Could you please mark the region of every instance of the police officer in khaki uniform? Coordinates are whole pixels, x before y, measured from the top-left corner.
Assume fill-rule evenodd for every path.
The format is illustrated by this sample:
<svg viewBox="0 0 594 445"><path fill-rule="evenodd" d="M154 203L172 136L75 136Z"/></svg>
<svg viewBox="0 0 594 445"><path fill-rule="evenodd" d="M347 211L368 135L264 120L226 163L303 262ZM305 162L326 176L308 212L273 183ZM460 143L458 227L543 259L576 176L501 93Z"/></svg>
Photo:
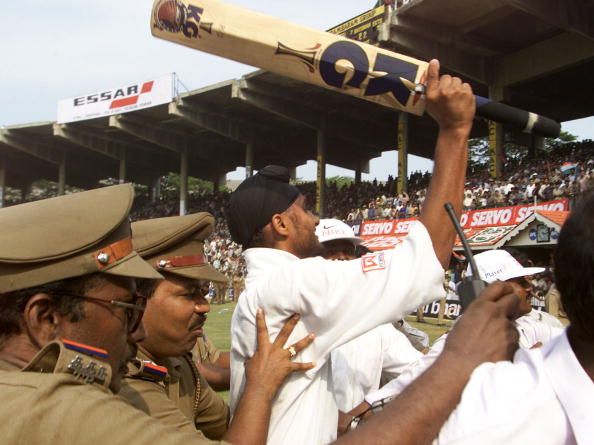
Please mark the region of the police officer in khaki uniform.
<svg viewBox="0 0 594 445"><path fill-rule="evenodd" d="M174 444L203 443L207 440L163 424L135 409L110 391L117 389L127 360L135 351L135 343L144 339L144 330L140 321L145 299L136 295L133 277L154 278L130 247L130 231L127 219L133 196L132 186L124 185L0 209L0 418L0 444L76 443L87 442L129 445L156 442ZM495 283L486 289L453 329L440 359L378 416L342 439L342 443L390 443L397 439L402 444L430 443L459 400L464 385L473 369L485 359L496 361L508 359L517 344L517 333L509 320L517 311L518 300L507 283ZM254 308L257 341L249 336L240 339L255 351L254 357L245 363L245 388L235 410L233 422L237 435L227 433L226 440L235 443L265 443L272 403L283 379L292 371L310 369L307 365L288 362L305 345L301 342L284 348L297 317L290 317L289 329L280 329L274 343L270 342L261 309ZM455 109L474 103L469 86L463 86L465 102L445 99L460 97L459 80L444 76L438 83L439 64L432 60L428 70L427 97L431 100L429 110L442 116L454 115L447 122L451 135L458 130ZM431 404L417 404L420 399L431 400ZM437 385L445 376L449 385ZM67 348L62 339L71 340Z"/></svg>
<svg viewBox="0 0 594 445"><path fill-rule="evenodd" d="M133 250L128 215L134 195L131 185L121 185L0 209L0 391L0 444L77 444L84 441L126 445L162 441L168 444L211 443L194 432L188 433L166 425L142 413L114 394L120 387L122 375L127 371L126 362L136 355L136 342L144 340L145 332L141 321L147 298L137 295L134 278L156 279L161 276ZM249 366L252 377L251 395L243 400L243 411L234 419L243 435L225 436L232 443L263 443L266 437L270 411L270 403L282 381L291 371L310 367L289 361L292 353L283 347L297 319L291 318L286 331L271 345L263 318L260 312L258 343L260 347ZM306 343L293 345L300 350Z"/></svg>
<svg viewBox="0 0 594 445"><path fill-rule="evenodd" d="M232 277L233 296L233 300L236 301L241 293L242 293L245 287L245 283L242 272L240 269L241 267L238 263Z"/></svg>
<svg viewBox="0 0 594 445"><path fill-rule="evenodd" d="M138 360L131 364L130 369L120 394L138 408L166 423L191 431L197 429L212 439L221 439L227 430L229 419L229 408L223 400L210 386L198 370L190 351L204 334L203 329L210 308L205 296L208 282L223 282L227 278L208 264L204 251L204 240L213 232L214 218L209 213L198 213L193 215L161 218L136 222L132 226L134 247L145 260L164 276L164 281L143 280L139 284L139 291L148 298L144 319L147 336L139 345ZM148 361L163 367L163 372L159 373L144 365Z"/></svg>
<svg viewBox="0 0 594 445"><path fill-rule="evenodd" d="M192 351L193 357L196 363L208 365L222 366L221 361L228 361L228 352L221 352L207 336L205 335L199 337Z"/></svg>

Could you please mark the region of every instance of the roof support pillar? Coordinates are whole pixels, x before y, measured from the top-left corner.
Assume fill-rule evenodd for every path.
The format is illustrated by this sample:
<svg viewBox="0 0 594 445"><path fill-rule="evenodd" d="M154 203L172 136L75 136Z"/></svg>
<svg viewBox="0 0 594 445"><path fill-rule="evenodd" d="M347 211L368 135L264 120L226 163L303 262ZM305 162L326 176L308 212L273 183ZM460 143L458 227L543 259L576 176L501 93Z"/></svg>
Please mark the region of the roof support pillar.
<svg viewBox="0 0 594 445"><path fill-rule="evenodd" d="M58 196L65 195L66 171L66 154L63 152L60 160L58 164L58 181L57 190Z"/></svg>
<svg viewBox="0 0 594 445"><path fill-rule="evenodd" d="M214 173L213 181L213 188L214 192L218 192L221 191L224 186L226 186L227 176L226 172L222 172L222 173L219 171Z"/></svg>
<svg viewBox="0 0 594 445"><path fill-rule="evenodd" d="M246 170L245 174L246 178L253 176L254 156L254 146L253 142L249 142L246 146L246 153L245 170Z"/></svg>
<svg viewBox="0 0 594 445"><path fill-rule="evenodd" d="M326 155L327 149L326 142L326 117L322 115L321 119L320 126L317 130L317 173L316 196L316 210L320 218L324 218L326 211Z"/></svg>
<svg viewBox="0 0 594 445"><path fill-rule="evenodd" d="M150 195L151 203L155 204L160 200L161 188L161 176L156 176L158 177L154 178L150 185Z"/></svg>
<svg viewBox="0 0 594 445"><path fill-rule="evenodd" d="M179 196L180 200L179 211L180 216L187 215L187 209L188 183L188 151L185 147L181 150L180 157L180 181Z"/></svg>
<svg viewBox="0 0 594 445"><path fill-rule="evenodd" d="M408 163L409 141L409 123L408 114L401 111L398 115L398 166L397 193L408 192Z"/></svg>
<svg viewBox="0 0 594 445"><path fill-rule="evenodd" d="M4 207L5 202L6 190L6 167L3 161L0 158L0 208Z"/></svg>
<svg viewBox="0 0 594 445"><path fill-rule="evenodd" d="M502 124L492 121L488 121L489 135L489 147L488 151L489 157L489 168L490 176L495 179L500 178L502 173L502 161L505 155L504 140L504 129ZM505 100L506 90L503 86L494 84L489 86L489 99L497 101L501 101Z"/></svg>
<svg viewBox="0 0 594 445"><path fill-rule="evenodd" d="M491 178L496 179L500 178L502 171L502 161L504 154L504 140L503 125L493 121L489 121L489 146L488 150L489 156L489 170Z"/></svg>
<svg viewBox="0 0 594 445"><path fill-rule="evenodd" d="M23 181L19 186L21 193L21 199L20 203L25 203L28 196L31 193L32 183L30 180L23 180Z"/></svg>
<svg viewBox="0 0 594 445"><path fill-rule="evenodd" d="M545 146L545 139L543 136L532 134L531 141L528 150L528 157L531 159L537 158L541 154L544 152Z"/></svg>
<svg viewBox="0 0 594 445"><path fill-rule="evenodd" d="M126 182L126 175L127 159L127 154L125 149L122 149L121 156L119 160L119 173L118 175L119 183L122 184Z"/></svg>
<svg viewBox="0 0 594 445"><path fill-rule="evenodd" d="M291 181L296 181L297 177L297 166L291 166L290 168L289 166L290 176Z"/></svg>

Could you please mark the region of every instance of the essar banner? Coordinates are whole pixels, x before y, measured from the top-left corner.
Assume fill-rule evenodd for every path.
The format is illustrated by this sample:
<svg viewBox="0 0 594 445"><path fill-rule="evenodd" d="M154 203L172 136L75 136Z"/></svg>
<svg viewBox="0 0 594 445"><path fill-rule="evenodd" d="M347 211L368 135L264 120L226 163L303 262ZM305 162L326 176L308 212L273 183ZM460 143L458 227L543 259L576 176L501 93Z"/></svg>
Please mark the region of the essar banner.
<svg viewBox="0 0 594 445"><path fill-rule="evenodd" d="M132 83L124 86L61 100L58 103L57 121L59 124L97 118L124 113L168 103L172 101L175 95L175 74L167 74L167 75L141 82Z"/></svg>

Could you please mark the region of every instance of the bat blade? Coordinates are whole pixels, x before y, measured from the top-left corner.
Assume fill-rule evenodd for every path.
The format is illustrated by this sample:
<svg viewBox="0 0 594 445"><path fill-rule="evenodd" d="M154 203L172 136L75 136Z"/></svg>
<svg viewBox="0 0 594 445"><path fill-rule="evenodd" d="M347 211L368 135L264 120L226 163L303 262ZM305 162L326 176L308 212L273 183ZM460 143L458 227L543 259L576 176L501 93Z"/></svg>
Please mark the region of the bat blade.
<svg viewBox="0 0 594 445"><path fill-rule="evenodd" d="M154 0L151 18L151 29L154 36L199 50L250 65L300 81L354 96L392 108L421 116L425 110L424 85L428 63L364 43L353 41L340 36L297 25L280 19L222 3L217 0ZM509 124L527 133L533 133L548 137L559 137L561 125L554 120L481 97L476 95L476 114L483 118Z"/></svg>
<svg viewBox="0 0 594 445"><path fill-rule="evenodd" d="M350 40L340 36L300 26L279 19L225 4L215 0L155 0L151 16L151 29L154 36L206 52L260 68L297 80L354 96L392 108L418 115L423 114L425 103L403 83L403 79L414 84L420 82L428 64L423 61Z"/></svg>

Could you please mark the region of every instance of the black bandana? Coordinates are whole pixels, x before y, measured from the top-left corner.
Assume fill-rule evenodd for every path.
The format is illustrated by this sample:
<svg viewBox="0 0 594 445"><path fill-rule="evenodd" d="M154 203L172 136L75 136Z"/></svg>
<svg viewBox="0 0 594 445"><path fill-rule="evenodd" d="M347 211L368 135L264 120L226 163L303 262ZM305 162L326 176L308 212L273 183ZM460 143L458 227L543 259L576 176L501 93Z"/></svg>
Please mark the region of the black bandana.
<svg viewBox="0 0 594 445"><path fill-rule="evenodd" d="M281 166L269 165L250 178L244 180L231 196L229 210L227 214L227 221L232 240L246 247L255 233L267 225L274 214L281 213L288 209L295 201L300 194L299 190L289 183L290 177L288 169Z"/></svg>

